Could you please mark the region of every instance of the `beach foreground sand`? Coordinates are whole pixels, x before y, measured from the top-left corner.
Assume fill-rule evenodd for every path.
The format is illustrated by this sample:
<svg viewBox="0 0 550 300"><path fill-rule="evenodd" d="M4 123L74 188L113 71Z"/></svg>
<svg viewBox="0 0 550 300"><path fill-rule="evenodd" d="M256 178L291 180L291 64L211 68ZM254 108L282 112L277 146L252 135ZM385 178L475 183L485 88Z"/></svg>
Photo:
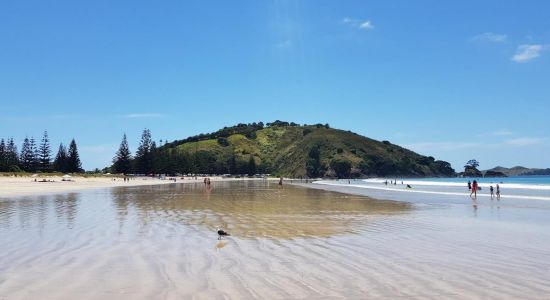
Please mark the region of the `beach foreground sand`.
<svg viewBox="0 0 550 300"><path fill-rule="evenodd" d="M475 208L469 203L412 204L403 202L373 200L365 197L289 185L279 186L271 181L216 181L209 187L201 183L120 187L55 194L0 199L0 299L362 299L550 299L550 240L548 208L533 206L512 207L494 202ZM218 241L215 229L219 224L233 235Z"/></svg>

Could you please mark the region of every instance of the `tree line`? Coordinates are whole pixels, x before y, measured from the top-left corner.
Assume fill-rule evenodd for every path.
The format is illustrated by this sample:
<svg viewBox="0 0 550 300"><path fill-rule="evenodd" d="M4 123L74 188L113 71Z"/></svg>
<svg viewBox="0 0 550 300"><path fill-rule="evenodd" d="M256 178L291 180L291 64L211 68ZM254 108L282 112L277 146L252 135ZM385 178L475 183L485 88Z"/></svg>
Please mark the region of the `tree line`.
<svg viewBox="0 0 550 300"><path fill-rule="evenodd" d="M13 138L0 139L0 172L52 172L75 173L83 171L76 143L73 137L67 149L61 142L55 158L52 159L52 154L49 137L47 131L44 131L43 137L38 144L34 137L24 139L19 153Z"/></svg>
<svg viewBox="0 0 550 300"><path fill-rule="evenodd" d="M246 161L242 157L238 157L233 153L222 159L219 159L214 155L206 151L197 151L191 154L170 146L166 143L163 147L157 147L156 142L152 139L150 130L145 128L134 157L130 151L126 134L124 134L120 145L113 159L111 167L104 170L115 173L134 174L187 174L191 173L196 174L244 174L253 175L259 172L264 173L268 172L268 166L263 165L257 166L257 158L250 154Z"/></svg>

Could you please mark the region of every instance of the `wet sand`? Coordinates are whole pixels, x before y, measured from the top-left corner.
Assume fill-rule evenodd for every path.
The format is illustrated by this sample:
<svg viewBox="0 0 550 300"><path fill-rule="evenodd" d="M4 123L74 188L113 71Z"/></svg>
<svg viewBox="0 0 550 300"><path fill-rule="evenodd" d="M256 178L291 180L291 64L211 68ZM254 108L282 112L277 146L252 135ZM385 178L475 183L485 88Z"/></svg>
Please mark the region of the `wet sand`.
<svg viewBox="0 0 550 300"><path fill-rule="evenodd" d="M343 299L373 298L378 299L549 299L550 293L550 241L548 209L544 207L517 208L494 204L475 209L468 203L421 204L373 200L366 197L287 185L281 187L269 181L214 182L209 188L201 184L185 184L97 189L65 194L0 199L0 299ZM222 226L233 235L218 241L215 231L217 224Z"/></svg>

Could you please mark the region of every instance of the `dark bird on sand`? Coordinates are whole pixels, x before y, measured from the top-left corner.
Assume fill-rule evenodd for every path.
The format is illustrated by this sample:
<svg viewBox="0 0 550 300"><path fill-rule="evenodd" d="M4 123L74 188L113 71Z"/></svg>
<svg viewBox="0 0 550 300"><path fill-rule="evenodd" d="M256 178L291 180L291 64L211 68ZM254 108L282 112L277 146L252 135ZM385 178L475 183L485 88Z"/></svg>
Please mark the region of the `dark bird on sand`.
<svg viewBox="0 0 550 300"><path fill-rule="evenodd" d="M219 235L218 239L220 239L225 236L229 236L231 235L227 232L223 230L218 226L217 229L218 237Z"/></svg>

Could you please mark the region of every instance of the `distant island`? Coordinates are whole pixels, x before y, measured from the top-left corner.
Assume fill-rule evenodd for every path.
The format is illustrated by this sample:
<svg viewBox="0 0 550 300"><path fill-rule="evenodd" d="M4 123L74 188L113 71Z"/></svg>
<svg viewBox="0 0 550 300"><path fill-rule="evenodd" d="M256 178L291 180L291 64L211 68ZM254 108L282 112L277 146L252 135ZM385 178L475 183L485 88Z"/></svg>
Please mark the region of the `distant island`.
<svg viewBox="0 0 550 300"><path fill-rule="evenodd" d="M541 168L528 168L520 166L516 166L511 168L502 167L498 166L488 170L482 171L485 177L499 177L518 176L522 176L545 175L550 175L550 168L543 169Z"/></svg>
<svg viewBox="0 0 550 300"><path fill-rule="evenodd" d="M339 178L357 178L377 176L422 177L441 177L456 176L455 171L448 162L421 155L387 141L377 141L349 131L334 129L327 124L301 125L292 122L277 121L270 123L259 122L225 127L213 133L201 134L184 139L158 145L152 141L151 134L147 129L143 133L141 143L134 158L130 155L125 135L113 164L109 169L114 173L169 174L243 174L270 174L278 176L318 178L322 177Z"/></svg>

